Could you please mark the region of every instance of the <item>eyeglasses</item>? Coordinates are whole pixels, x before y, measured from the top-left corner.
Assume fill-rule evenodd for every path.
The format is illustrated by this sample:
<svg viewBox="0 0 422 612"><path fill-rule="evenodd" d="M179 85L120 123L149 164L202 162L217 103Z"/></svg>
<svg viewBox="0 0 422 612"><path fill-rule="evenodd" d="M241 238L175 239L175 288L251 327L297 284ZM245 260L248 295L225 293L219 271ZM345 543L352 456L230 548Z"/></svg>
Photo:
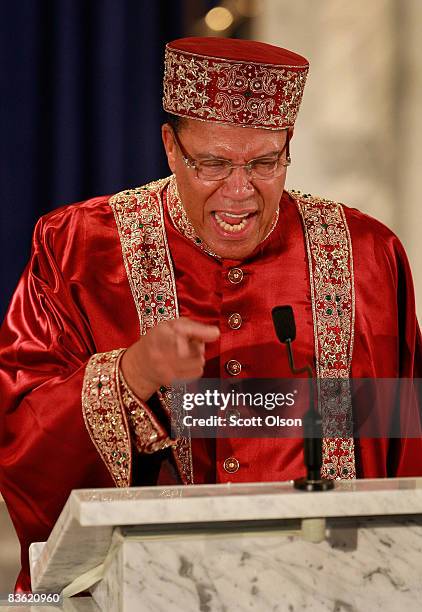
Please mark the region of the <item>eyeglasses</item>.
<svg viewBox="0 0 422 612"><path fill-rule="evenodd" d="M282 150L277 154L266 157L262 157L251 160L246 164L233 164L228 160L216 158L200 160L195 159L189 155L183 146L176 132L173 129L173 136L183 156L184 161L187 167L195 169L197 178L203 180L212 181L223 180L230 176L234 168L245 168L250 178L268 180L277 177L281 175L284 167L290 165L291 161L289 150L289 137L288 130L285 144ZM282 156L286 150L286 156L283 160Z"/></svg>

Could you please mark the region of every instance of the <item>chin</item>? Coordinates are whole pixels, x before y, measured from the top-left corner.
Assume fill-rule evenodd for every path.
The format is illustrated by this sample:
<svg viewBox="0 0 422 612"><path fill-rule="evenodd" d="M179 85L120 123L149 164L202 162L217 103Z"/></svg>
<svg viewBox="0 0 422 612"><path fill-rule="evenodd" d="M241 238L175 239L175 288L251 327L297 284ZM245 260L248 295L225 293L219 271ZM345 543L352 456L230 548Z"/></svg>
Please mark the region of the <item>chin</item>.
<svg viewBox="0 0 422 612"><path fill-rule="evenodd" d="M223 245L216 245L213 250L219 256L224 259L243 259L249 256L253 251L255 247L252 245Z"/></svg>

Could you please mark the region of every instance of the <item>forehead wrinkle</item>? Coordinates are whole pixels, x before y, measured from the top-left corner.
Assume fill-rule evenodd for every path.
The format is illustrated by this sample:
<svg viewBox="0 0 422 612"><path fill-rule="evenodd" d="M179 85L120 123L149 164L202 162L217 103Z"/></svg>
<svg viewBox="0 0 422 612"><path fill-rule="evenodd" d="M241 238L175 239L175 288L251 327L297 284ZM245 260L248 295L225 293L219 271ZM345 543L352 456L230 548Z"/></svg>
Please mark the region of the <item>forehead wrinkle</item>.
<svg viewBox="0 0 422 612"><path fill-rule="evenodd" d="M203 124L189 119L179 132L183 139L182 143L191 156L197 159L222 159L233 163L248 162L252 160L281 152L285 144L287 136L287 130L272 132L265 130L245 129L241 127L207 124Z"/></svg>

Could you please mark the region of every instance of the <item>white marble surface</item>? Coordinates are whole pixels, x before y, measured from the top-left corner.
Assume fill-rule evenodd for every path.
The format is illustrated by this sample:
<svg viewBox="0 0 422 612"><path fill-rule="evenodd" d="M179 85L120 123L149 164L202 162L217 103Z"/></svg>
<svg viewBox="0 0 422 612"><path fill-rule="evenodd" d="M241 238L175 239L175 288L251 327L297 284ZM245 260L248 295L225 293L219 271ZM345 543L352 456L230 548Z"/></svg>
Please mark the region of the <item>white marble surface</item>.
<svg viewBox="0 0 422 612"><path fill-rule="evenodd" d="M44 542L33 542L29 547L29 562L31 567L35 565L40 557L46 543Z"/></svg>
<svg viewBox="0 0 422 612"><path fill-rule="evenodd" d="M273 531L264 535L230 534L181 538L176 536L165 538L128 538L123 541L104 579L93 591L93 597L103 612L180 612L205 612L258 610L262 612L273 610L290 612L303 610L356 612L369 611L396 612L403 608L409 612L421 609L422 583L420 576L422 561L422 521L409 519L405 526L400 518L390 517L383 525L377 518L343 520L329 530L327 540L319 544L304 542L300 537Z"/></svg>
<svg viewBox="0 0 422 612"><path fill-rule="evenodd" d="M2 612L77 612L102 612L102 611L91 597L75 597L75 598L64 600L62 606L58 607L54 606L9 606L1 607Z"/></svg>
<svg viewBox="0 0 422 612"><path fill-rule="evenodd" d="M183 486L177 486L169 488L155 487L116 489L79 490L72 493L75 515L82 526L97 526L168 523L181 522L212 522L224 520L243 520L337 516L350 516L388 514L422 513L422 479L406 478L402 479L383 479L347 481L336 481L334 490L326 492L306 493L294 489L290 482Z"/></svg>
<svg viewBox="0 0 422 612"><path fill-rule="evenodd" d="M347 481L337 482L334 491L319 493L306 493L294 490L291 483L258 483L242 485L213 485L165 488L157 487L140 488L83 490L73 491L44 549L31 571L33 588L53 592L61 589L81 574L102 563L110 546L113 527L120 525L153 525L207 523L215 524L220 521L295 519L310 517L362 516L422 514L422 479L402 479Z"/></svg>
<svg viewBox="0 0 422 612"><path fill-rule="evenodd" d="M114 554L111 555L109 564L105 572L104 579L91 589L91 595L101 611L115 611L123 612L124 606L125 590L124 586L125 576L125 549L124 544L125 538L120 534L120 530L116 529L113 535L113 541L112 545L116 547ZM140 608L140 600L144 598L140 592L136 596L137 606L137 612ZM135 577L136 584L139 584L139 577Z"/></svg>
<svg viewBox="0 0 422 612"><path fill-rule="evenodd" d="M77 517L78 509L72 492L49 537L42 549L36 561L31 567L31 584L34 592L59 592L76 577L101 563L108 552L113 530L113 526L91 528L81 526Z"/></svg>

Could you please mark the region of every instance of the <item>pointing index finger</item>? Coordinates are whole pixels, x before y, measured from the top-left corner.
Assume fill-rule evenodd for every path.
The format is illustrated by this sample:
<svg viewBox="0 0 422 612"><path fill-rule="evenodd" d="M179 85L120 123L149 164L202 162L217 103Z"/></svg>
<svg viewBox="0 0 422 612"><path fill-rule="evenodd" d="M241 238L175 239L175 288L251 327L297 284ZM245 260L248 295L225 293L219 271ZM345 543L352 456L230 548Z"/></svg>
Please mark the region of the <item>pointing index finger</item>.
<svg viewBox="0 0 422 612"><path fill-rule="evenodd" d="M180 318L177 323L177 332L188 338L204 342L212 342L218 339L220 332L219 328L216 326L203 324L186 318Z"/></svg>

